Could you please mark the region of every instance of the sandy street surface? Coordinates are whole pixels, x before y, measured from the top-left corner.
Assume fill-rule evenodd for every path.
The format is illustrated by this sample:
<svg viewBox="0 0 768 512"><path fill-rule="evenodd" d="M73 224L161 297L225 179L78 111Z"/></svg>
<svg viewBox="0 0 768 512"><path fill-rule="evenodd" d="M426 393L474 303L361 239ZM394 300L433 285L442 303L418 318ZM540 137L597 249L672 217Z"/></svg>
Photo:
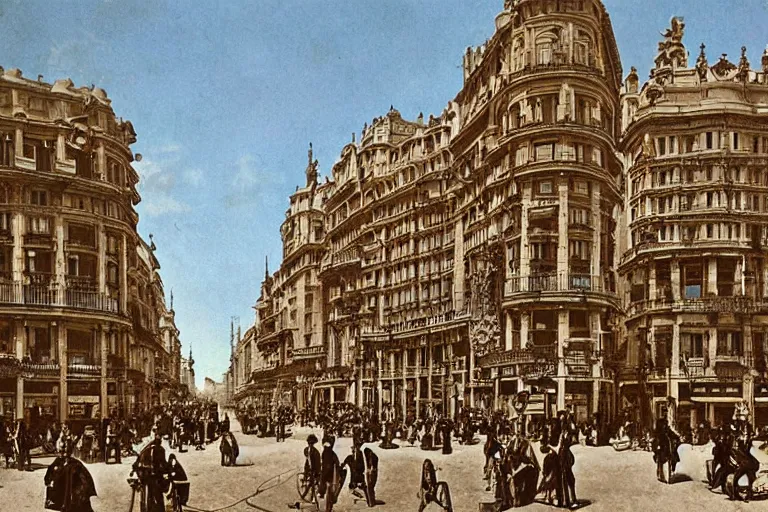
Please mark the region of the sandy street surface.
<svg viewBox="0 0 768 512"><path fill-rule="evenodd" d="M575 446L577 494L583 510L616 512L629 510L661 512L768 510L768 501L754 501L747 504L732 502L723 495L709 491L705 483L705 460L711 458L710 448L685 445L680 449L682 462L678 467L676 484L665 485L656 481L652 454L645 452L616 452L610 447L594 448ZM283 443L240 434L237 424L232 422L241 450L238 467L221 468L217 442L203 451L190 450L177 456L187 472L191 483L190 506L207 511L225 508L221 512L255 511L262 512L284 512L298 500L295 473L303 464L302 451L306 437L313 430L306 428L295 428L293 437ZM406 443L398 449L384 450L369 444L380 457L377 498L384 503L374 509L383 512L417 511L418 507L417 491L421 464L427 456L439 467L438 478L448 482L456 512L473 512L478 510L478 503L493 501L481 477L483 463L482 444L463 446L454 443L454 454L445 457L439 451L427 452ZM43 511L43 475L52 458L35 458L34 472L0 469L0 512ZM96 512L127 512L130 499L130 489L126 481L135 457L130 457L120 465L91 464L87 466L93 475L99 496L91 501ZM355 499L345 487L334 510L341 511L367 510L365 502ZM342 461L350 451L351 439L343 437L336 442L336 452ZM537 503L524 508L531 511L556 510L548 505ZM763 465L768 464L768 455L759 452L758 457ZM303 504L302 510L315 511L312 505ZM257 492L248 502L241 501ZM426 510L441 510L433 507Z"/></svg>

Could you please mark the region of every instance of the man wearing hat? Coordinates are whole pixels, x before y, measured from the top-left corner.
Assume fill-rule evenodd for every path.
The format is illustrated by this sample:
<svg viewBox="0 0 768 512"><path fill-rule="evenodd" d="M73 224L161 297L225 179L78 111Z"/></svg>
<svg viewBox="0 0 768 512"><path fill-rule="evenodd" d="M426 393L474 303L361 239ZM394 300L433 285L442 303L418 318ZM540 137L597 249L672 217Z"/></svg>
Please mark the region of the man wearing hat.
<svg viewBox="0 0 768 512"><path fill-rule="evenodd" d="M336 501L341 486L347 473L341 468L339 460L333 449L335 442L335 436L329 435L323 438L323 445L324 447L321 458L321 472L319 486L319 491L320 497L326 496L325 503L326 501L325 512L331 512Z"/></svg>
<svg viewBox="0 0 768 512"><path fill-rule="evenodd" d="M304 450L305 461L304 470L305 475L312 479L313 484L320 481L321 462L321 456L319 451L316 447L318 440L314 434L310 434L307 438L307 446Z"/></svg>
<svg viewBox="0 0 768 512"><path fill-rule="evenodd" d="M350 478L349 488L354 495L359 498L363 497L359 490L366 492L365 475L366 468L365 461L361 448L362 444L352 443L351 452L346 458L342 466L349 466Z"/></svg>

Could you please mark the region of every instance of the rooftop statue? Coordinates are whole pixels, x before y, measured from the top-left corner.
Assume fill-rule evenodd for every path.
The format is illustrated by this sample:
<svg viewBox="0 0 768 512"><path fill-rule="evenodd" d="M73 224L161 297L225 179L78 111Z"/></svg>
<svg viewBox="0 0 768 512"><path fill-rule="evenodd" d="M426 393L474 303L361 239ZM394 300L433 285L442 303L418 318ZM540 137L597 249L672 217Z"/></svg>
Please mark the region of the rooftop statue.
<svg viewBox="0 0 768 512"><path fill-rule="evenodd" d="M664 40L658 43L658 54L655 60L657 70L663 67L670 67L674 65L677 67L687 67L687 52L682 42L685 25L682 18L673 17L671 21L671 28L667 29L663 34Z"/></svg>

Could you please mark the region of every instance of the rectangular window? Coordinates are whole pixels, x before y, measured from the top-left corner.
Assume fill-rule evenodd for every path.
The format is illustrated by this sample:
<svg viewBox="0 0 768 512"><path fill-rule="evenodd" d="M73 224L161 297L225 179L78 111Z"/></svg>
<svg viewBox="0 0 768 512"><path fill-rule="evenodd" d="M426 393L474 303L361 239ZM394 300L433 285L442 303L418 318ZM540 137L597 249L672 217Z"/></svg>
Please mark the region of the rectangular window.
<svg viewBox="0 0 768 512"><path fill-rule="evenodd" d="M706 149L713 149L714 147L714 141L713 132L706 132Z"/></svg>
<svg viewBox="0 0 768 512"><path fill-rule="evenodd" d="M542 194L552 194L553 192L553 185L551 181L541 181L543 182L539 182L539 193Z"/></svg>
<svg viewBox="0 0 768 512"><path fill-rule="evenodd" d="M48 206L48 195L47 191L37 190L33 190L31 193L31 204L41 206Z"/></svg>

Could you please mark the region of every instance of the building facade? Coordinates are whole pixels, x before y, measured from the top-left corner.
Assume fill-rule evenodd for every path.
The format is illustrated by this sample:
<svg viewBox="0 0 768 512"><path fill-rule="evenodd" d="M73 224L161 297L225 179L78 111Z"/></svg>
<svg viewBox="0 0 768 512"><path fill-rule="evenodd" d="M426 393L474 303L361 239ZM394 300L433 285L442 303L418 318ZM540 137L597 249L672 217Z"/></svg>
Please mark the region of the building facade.
<svg viewBox="0 0 768 512"><path fill-rule="evenodd" d="M165 305L155 257L137 233L138 217L133 207L140 201L130 145L137 140L131 123L117 118L105 91L98 88L76 88L69 79L51 83L24 78L18 69L0 70L0 354L0 414L9 418L87 419L122 411L126 413L152 400L155 358L163 368L171 368L178 348L178 332ZM164 315L164 328L173 333L160 342L160 317Z"/></svg>
<svg viewBox="0 0 768 512"><path fill-rule="evenodd" d="M761 127L766 91L765 70L751 71L745 55L737 66L724 59L710 69L703 51L695 66L688 66L681 20L675 19L661 44L650 81L641 88L634 68L625 81L609 15L599 0L522 0L505 2L490 40L464 54L464 86L439 116L406 121L396 109L364 126L359 143L354 135L323 184L317 184L317 165L310 154L306 186L295 191L281 231L285 258L278 271L265 276L254 325L238 345L236 359L249 362L234 375L236 400L253 400L260 388L265 402L279 398L312 408L323 402L345 401L418 414L431 405L452 414L461 406L507 409L516 392L532 392L530 414L548 414L570 407L581 422L600 412L606 421L629 408L646 422L664 413L687 422L722 419L735 400L747 399L765 424L765 345L763 300L767 279L762 246L767 237L763 222L766 137Z"/></svg>
<svg viewBox="0 0 768 512"><path fill-rule="evenodd" d="M627 373L622 380L621 399L648 404L650 415L677 414L677 423L696 425L705 420L715 424L730 420L735 402L748 401L758 424L768 424L768 401L765 360L768 320L766 251L768 211L768 132L766 128L768 105L768 50L758 71L751 68L743 47L740 60L732 64L724 55L710 66L703 43L696 61L689 63L683 40L684 24L676 18L661 43L649 81L640 86L635 69L628 75L622 94L624 136L620 148L626 164L624 186L626 230L622 235L625 248L620 267L627 310L626 327Z"/></svg>

